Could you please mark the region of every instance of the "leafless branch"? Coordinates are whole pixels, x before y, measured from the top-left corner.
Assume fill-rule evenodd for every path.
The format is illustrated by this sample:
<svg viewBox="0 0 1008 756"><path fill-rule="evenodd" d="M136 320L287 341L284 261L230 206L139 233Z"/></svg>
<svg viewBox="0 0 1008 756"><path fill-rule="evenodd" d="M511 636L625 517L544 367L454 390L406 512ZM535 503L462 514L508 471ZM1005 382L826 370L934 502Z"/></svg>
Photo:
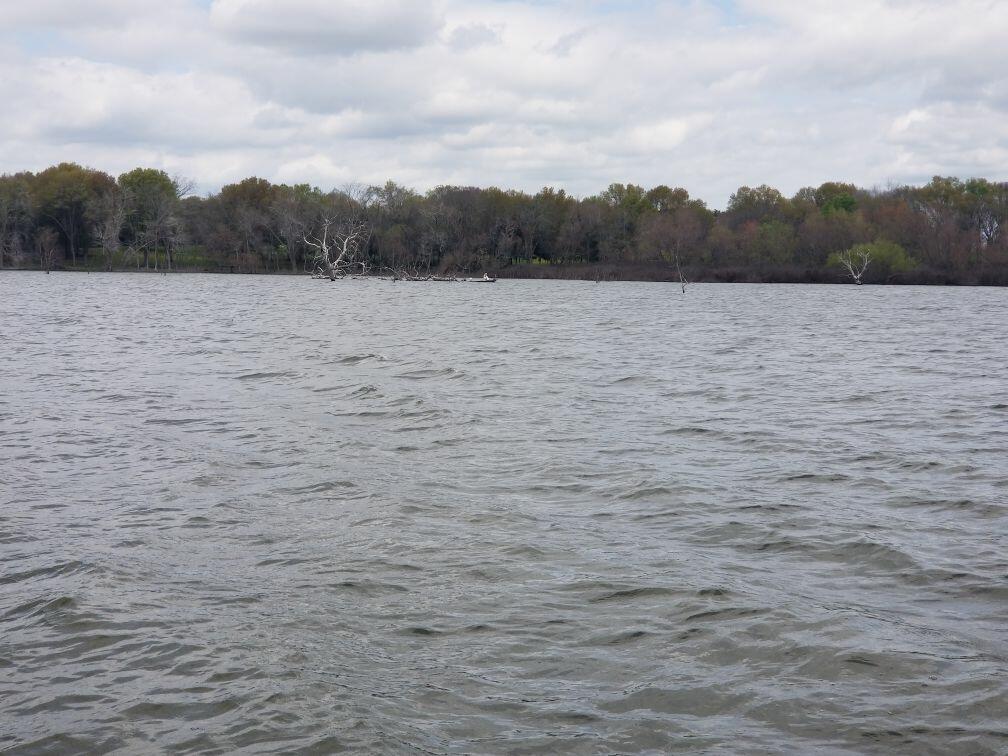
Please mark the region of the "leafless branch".
<svg viewBox="0 0 1008 756"><path fill-rule="evenodd" d="M678 253L676 253L675 256L676 267L680 280L683 295L686 293L686 289L688 282L683 272L681 267Z"/></svg>
<svg viewBox="0 0 1008 756"><path fill-rule="evenodd" d="M868 267L871 257L870 250L862 248L856 248L843 251L839 255L839 259L848 271L854 281L858 286L863 283L862 278Z"/></svg>
<svg viewBox="0 0 1008 756"><path fill-rule="evenodd" d="M313 264L316 275L326 277L333 281L348 275L360 265L366 272L366 261L362 259L370 237L370 230L367 224L360 220L341 221L331 215L321 218L321 234L316 233L312 235L304 234L302 238L306 245L316 250Z"/></svg>

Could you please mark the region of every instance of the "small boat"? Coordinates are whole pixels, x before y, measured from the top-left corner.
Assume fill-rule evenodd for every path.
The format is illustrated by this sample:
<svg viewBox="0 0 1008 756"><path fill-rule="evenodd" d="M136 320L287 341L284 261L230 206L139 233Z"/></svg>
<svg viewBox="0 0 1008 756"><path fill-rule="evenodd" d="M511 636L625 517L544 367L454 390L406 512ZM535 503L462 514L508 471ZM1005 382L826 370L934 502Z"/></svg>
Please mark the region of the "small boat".
<svg viewBox="0 0 1008 756"><path fill-rule="evenodd" d="M483 278L467 278L465 282L478 283L494 283L497 281L496 276L492 278L485 274Z"/></svg>

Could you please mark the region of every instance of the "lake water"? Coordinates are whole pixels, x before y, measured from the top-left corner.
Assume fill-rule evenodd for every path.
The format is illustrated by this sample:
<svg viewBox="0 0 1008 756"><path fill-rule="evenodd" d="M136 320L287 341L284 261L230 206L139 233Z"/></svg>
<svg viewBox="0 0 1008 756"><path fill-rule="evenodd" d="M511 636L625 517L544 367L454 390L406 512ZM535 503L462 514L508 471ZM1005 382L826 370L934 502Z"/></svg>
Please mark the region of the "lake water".
<svg viewBox="0 0 1008 756"><path fill-rule="evenodd" d="M667 284L502 281L491 286L241 276L0 273L0 747L14 753L363 751L401 753L1006 753L1008 742L1008 294L1004 289L696 284L685 294Z"/></svg>

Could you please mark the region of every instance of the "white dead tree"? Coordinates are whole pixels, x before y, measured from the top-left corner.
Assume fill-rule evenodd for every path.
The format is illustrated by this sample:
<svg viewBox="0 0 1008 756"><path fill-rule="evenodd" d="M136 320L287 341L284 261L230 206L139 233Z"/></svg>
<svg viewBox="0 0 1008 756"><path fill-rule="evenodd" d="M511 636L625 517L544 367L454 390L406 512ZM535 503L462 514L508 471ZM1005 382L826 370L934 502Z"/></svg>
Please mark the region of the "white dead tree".
<svg viewBox="0 0 1008 756"><path fill-rule="evenodd" d="M684 275L681 267L678 253L676 253L675 256L676 267L680 280L683 295L685 294L688 281Z"/></svg>
<svg viewBox="0 0 1008 756"><path fill-rule="evenodd" d="M863 283L862 278L867 269L871 259L871 249L866 245L857 245L852 248L839 253L836 257L839 261L847 270L855 283L860 286Z"/></svg>
<svg viewBox="0 0 1008 756"><path fill-rule="evenodd" d="M111 272L116 257L121 247L121 235L126 222L128 206L127 194L122 190L116 188L110 191L105 192L94 200L91 210L93 218L93 233L101 248L104 256L104 269Z"/></svg>
<svg viewBox="0 0 1008 756"><path fill-rule="evenodd" d="M303 239L306 245L316 250L313 262L315 277L324 277L334 281L360 269L363 274L367 271L367 264L364 257L370 237L370 230L367 224L358 220L344 221L328 216L322 218L319 224L321 233L304 234Z"/></svg>

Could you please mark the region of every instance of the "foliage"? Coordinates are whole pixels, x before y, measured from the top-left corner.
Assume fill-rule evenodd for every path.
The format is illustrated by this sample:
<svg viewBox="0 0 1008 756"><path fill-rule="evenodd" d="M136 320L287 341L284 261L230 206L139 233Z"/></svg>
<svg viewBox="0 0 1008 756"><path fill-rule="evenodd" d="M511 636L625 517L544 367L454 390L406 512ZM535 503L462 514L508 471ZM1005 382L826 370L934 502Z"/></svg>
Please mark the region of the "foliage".
<svg viewBox="0 0 1008 756"><path fill-rule="evenodd" d="M834 267L845 268L844 258L853 258L870 260L870 269L869 280L885 281L895 274L911 271L916 266L916 262L909 256L904 248L898 244L883 239L879 239L874 242L855 245L847 250L832 253L827 260L827 264Z"/></svg>
<svg viewBox="0 0 1008 756"><path fill-rule="evenodd" d="M823 204L821 208L823 215L827 216L839 213L853 213L857 207L857 202L851 194L845 193L841 193L832 197Z"/></svg>
<svg viewBox="0 0 1008 756"><path fill-rule="evenodd" d="M48 226L59 234L68 257L76 264L78 254L87 247L90 240L88 211L90 199L101 191L110 189L115 183L106 173L82 167L74 163L60 163L41 172L30 181L34 201L38 214L38 224Z"/></svg>
<svg viewBox="0 0 1008 756"><path fill-rule="evenodd" d="M297 272L309 269L315 252L306 242L323 218L366 224L369 231L361 257L370 270L414 273L478 271L482 266L503 274L561 276L569 269L592 275L603 267L611 277L675 278L675 260L689 268L691 280L835 280L840 253L863 249L871 255L865 281L949 281L1008 284L1008 184L977 178L934 177L928 184L867 191L839 181L803 188L790 199L769 185L743 186L733 193L724 211L713 211L683 188L668 183L649 188L629 183L614 183L595 196L579 199L551 186L536 192L445 185L421 193L392 182L327 190L305 184L275 184L263 178L250 177L203 197L188 196L187 183L156 168L138 167L117 177L73 163L62 163L40 172L0 176L0 267L49 265L85 268L183 268L243 272Z"/></svg>
<svg viewBox="0 0 1008 756"><path fill-rule="evenodd" d="M898 273L902 273L910 271L916 266L916 262L909 256L904 248L898 244L880 239L868 245L873 263L878 274L885 277Z"/></svg>

